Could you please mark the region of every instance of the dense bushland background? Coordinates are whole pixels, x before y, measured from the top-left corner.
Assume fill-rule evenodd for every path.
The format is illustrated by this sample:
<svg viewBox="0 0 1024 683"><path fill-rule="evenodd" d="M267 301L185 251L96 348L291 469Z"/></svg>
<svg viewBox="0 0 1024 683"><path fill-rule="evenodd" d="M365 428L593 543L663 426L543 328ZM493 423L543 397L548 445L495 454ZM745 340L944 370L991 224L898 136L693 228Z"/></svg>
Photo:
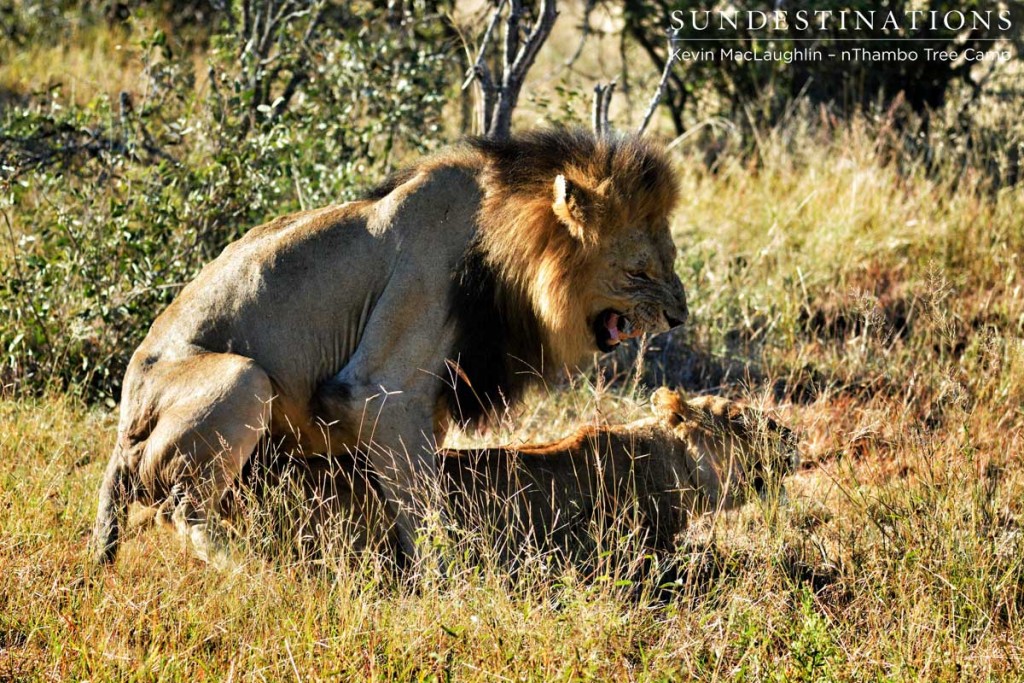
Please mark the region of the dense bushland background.
<svg viewBox="0 0 1024 683"><path fill-rule="evenodd" d="M297 678L502 679L973 680L1024 677L1024 468L1019 461L1024 413L1024 192L1020 184L1024 93L1019 30L1000 43L1015 59L908 72L905 67L753 64L676 64L649 133L669 142L682 178L681 204L673 229L693 317L686 329L601 359L587 376L532 396L523 410L488 435L455 435L454 444L554 438L583 421L628 419L642 413L650 386L665 384L746 399L768 409L799 431L806 464L789 485L790 505L764 504L702 520L681 543L682 576L669 597L611 574L586 578L557 567L513 580L498 565L458 563L450 582L410 589L391 580L373 557L309 565L287 554L224 576L200 567L169 534L148 533L128 542L116 569L94 576L80 564L98 481L112 441L121 373L151 321L203 264L250 227L283 212L351 199L395 168L474 129L475 92L461 88L493 6L428 0L386 3L46 2L0 0L0 510L0 678ZM590 124L592 87L617 79L610 122L623 130L639 124L664 65L668 2L567 2L519 100L514 126ZM856 7L901 8L910 3L860 1ZM949 36L949 44L979 43L986 35ZM767 47L750 35L735 35L736 45ZM779 35L774 50L797 36Z"/></svg>

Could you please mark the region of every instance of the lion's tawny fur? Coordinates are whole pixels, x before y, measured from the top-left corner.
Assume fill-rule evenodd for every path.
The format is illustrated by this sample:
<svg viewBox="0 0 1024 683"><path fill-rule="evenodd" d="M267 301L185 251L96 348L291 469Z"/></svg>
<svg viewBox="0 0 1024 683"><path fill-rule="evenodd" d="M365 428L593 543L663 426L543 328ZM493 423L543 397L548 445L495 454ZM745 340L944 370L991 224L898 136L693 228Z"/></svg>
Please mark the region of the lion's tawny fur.
<svg viewBox="0 0 1024 683"><path fill-rule="evenodd" d="M629 136L597 139L589 133L557 130L527 134L502 143L471 140L415 165L363 200L286 216L251 230L205 267L158 318L132 358L124 379L118 439L101 491L92 546L95 560L110 561L117 549L117 528L129 502L172 503L175 523L203 557L219 551L209 519L223 490L235 479L259 441L269 439L299 453L335 455L361 449L381 481L405 551L412 553L423 507L412 491L417 479L434 475L434 451L451 419L469 422L518 399L521 388L535 378L584 361L599 347L610 320L627 319L633 327L655 334L686 319L685 291L674 271L675 253L667 224L676 191L675 177L663 153L652 145Z"/></svg>
<svg viewBox="0 0 1024 683"><path fill-rule="evenodd" d="M464 528L480 532L508 560L530 539L538 549L554 549L571 553L594 549L594 536L604 530L615 536L640 531L643 545L654 551L669 550L693 514L733 508L744 502L752 491L781 491L782 478L797 467L799 456L793 432L755 410L722 398L700 397L686 401L680 393L662 388L652 398L654 416L624 425L582 427L568 437L550 443L486 449L448 450L439 454L440 498ZM258 470L258 490L264 495L286 481L300 484L300 500L290 499L286 513L296 521L292 531L308 552L333 533L355 534L358 546L375 537L380 540L378 505L372 477L323 459L296 461L285 456ZM331 524L338 518L346 520L342 528Z"/></svg>

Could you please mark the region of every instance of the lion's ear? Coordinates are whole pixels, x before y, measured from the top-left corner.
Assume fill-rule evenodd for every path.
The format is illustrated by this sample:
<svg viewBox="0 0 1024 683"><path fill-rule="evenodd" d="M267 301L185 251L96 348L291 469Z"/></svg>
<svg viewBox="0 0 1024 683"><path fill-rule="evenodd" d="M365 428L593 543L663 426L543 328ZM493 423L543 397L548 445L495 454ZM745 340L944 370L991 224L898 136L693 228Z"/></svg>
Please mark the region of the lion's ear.
<svg viewBox="0 0 1024 683"><path fill-rule="evenodd" d="M652 396L651 400L653 413L657 417L665 421L672 426L679 424L690 411L690 407L685 403L684 396L679 392L671 390L665 387L660 387Z"/></svg>
<svg viewBox="0 0 1024 683"><path fill-rule="evenodd" d="M554 195L553 212L567 228L574 238L585 244L594 243L596 236L593 224L596 217L597 202L590 192L580 185L569 180L564 175L558 174L554 182Z"/></svg>

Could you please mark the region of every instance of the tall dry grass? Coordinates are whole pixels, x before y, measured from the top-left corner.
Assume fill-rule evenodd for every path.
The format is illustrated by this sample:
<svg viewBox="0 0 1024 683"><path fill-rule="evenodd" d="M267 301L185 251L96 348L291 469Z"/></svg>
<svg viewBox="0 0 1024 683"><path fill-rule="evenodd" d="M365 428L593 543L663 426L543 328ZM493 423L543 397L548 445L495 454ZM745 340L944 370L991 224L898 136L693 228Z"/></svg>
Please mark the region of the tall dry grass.
<svg viewBox="0 0 1024 683"><path fill-rule="evenodd" d="M645 382L669 381L750 400L781 417L801 435L806 467L789 481L789 504L757 504L698 520L678 544L679 577L671 595L538 562L516 578L498 563L457 556L449 580L407 583L374 553L349 553L342 534L330 561L304 562L289 551L256 554L235 573L214 573L194 560L170 532L130 533L115 568L95 573L82 565L95 492L114 433L114 417L60 397L0 404L0 678L178 680L182 679L623 680L1010 680L1024 678L1024 466L1021 462L1024 386L1024 279L1022 273L1024 190L991 191L980 177L944 175L903 161L877 140L878 122L865 118L834 127L821 125L809 111L757 140L757 157L723 154L709 171L703 149L675 147L684 190L674 232L681 250L678 268L691 296L692 323L685 335L651 342L638 382L633 381L635 355L622 354L619 367L534 394L520 413L488 435L455 435L459 445L545 439L562 435L584 420L625 421L644 412ZM246 543L265 543L257 529Z"/></svg>
<svg viewBox="0 0 1024 683"><path fill-rule="evenodd" d="M648 389L662 382L747 400L780 418L799 432L805 465L787 484L789 503L751 503L738 511L701 517L678 542L678 578L667 593L652 576L637 578L643 557L589 576L526 547L516 576L472 540L455 539L451 577L407 582L384 555L357 551L344 524L316 558L297 553L279 527L294 521L294 495L253 513L238 549L247 560L236 572L216 573L195 560L172 533L135 524L114 567L97 573L83 564L96 491L115 433L114 415L60 395L0 402L0 680L867 680L1024 680L1024 437L1024 188L995 189L948 150L967 141L903 134L885 111L838 122L827 112L796 107L782 125L738 141L733 133L686 138L673 147L682 181L681 204L673 229L693 317L686 331L651 341L646 353L622 352L588 375L537 392L488 434L454 434L449 443L459 446L546 440L569 433L581 422L624 422L645 414ZM44 90L60 80L64 95L80 101L137 88L138 54L114 49L122 37L100 32L58 46L3 53L0 89ZM619 64L596 49L586 52L565 89L557 78L539 79L524 97L519 123L586 120L589 103L578 85L613 76ZM1019 120L1019 111L987 101L976 116L977 126L998 131ZM23 189L25 200L43 205L63 181L55 177L49 186ZM577 44L556 35L551 61L562 61ZM620 99L612 109L620 126L638 114ZM0 248L0 265L10 270L12 256ZM87 188L103 206L103 187Z"/></svg>

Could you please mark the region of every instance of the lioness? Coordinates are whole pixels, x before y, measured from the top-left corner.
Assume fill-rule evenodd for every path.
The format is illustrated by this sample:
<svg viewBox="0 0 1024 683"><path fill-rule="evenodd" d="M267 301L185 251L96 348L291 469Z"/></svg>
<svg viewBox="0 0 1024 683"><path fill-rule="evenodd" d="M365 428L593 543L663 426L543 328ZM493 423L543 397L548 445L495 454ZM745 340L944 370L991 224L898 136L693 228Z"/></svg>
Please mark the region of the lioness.
<svg viewBox="0 0 1024 683"><path fill-rule="evenodd" d="M661 150L633 136L598 138L583 131L547 130L503 141L473 139L404 171L362 200L286 216L249 231L203 269L156 321L131 360L124 378L118 438L101 486L91 551L96 562L112 561L129 501L172 507L174 524L204 560L229 560L208 519L262 437L313 455L365 451L383 490L403 551L413 554L423 512L412 491L418 477L435 474L434 450L452 419L464 422L480 418L491 408L517 399L525 385L637 334L663 332L688 317L684 289L674 270L676 252L667 223L678 192L674 172Z"/></svg>
<svg viewBox="0 0 1024 683"><path fill-rule="evenodd" d="M571 554L593 550L594 532L641 533L640 543L654 553L669 550L692 514L733 508L743 503L750 492L782 491L780 481L800 463L795 437L790 430L758 412L722 398L702 397L687 400L679 393L662 387L651 397L654 417L619 426L586 427L554 443L478 450L444 450L438 456L442 499L451 515L467 529L480 529L506 561L513 560L527 538L537 547ZM258 468L248 479L263 496L287 482L299 484L304 504L296 508L294 499L283 514L291 517L290 531L306 550L317 550L335 520L344 519L358 549L371 539L380 540L381 517L372 474L322 458L298 460L280 457Z"/></svg>

